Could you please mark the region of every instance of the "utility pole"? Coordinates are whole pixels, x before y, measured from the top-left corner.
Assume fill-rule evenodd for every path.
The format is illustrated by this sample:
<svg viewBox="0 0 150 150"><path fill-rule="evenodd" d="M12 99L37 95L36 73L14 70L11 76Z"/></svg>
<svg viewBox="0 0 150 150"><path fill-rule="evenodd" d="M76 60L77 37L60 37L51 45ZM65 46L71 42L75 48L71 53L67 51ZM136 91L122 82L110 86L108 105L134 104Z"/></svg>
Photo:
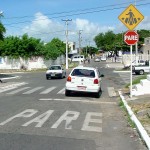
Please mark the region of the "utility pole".
<svg viewBox="0 0 150 150"><path fill-rule="evenodd" d="M79 54L81 54L81 31L82 31L84 30L79 30L78 34L79 36Z"/></svg>
<svg viewBox="0 0 150 150"><path fill-rule="evenodd" d="M66 69L68 69L68 22L73 20L71 19L65 19L67 20L63 20L61 21L65 21L66 27Z"/></svg>

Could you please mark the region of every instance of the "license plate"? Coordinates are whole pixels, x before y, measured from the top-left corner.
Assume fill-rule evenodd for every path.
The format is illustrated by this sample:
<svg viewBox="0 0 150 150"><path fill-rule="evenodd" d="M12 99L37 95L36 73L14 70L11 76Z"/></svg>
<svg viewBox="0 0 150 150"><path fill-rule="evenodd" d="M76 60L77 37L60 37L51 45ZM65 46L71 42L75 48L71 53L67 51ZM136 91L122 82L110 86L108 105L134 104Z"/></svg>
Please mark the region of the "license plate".
<svg viewBox="0 0 150 150"><path fill-rule="evenodd" d="M84 86L78 86L78 88L77 86L78 90L86 90L86 87Z"/></svg>
<svg viewBox="0 0 150 150"><path fill-rule="evenodd" d="M52 75L51 73L51 76L55 76L54 72Z"/></svg>

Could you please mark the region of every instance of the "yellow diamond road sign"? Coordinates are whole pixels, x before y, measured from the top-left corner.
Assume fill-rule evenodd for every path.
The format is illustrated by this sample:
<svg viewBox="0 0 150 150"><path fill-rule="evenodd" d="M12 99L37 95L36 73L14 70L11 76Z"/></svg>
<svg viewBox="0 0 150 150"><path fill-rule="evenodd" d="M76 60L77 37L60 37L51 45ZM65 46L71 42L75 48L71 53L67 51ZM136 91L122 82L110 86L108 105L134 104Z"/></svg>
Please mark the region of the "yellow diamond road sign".
<svg viewBox="0 0 150 150"><path fill-rule="evenodd" d="M132 4L130 5L120 14L118 18L119 18L119 19L129 30L133 30L144 18L144 17Z"/></svg>

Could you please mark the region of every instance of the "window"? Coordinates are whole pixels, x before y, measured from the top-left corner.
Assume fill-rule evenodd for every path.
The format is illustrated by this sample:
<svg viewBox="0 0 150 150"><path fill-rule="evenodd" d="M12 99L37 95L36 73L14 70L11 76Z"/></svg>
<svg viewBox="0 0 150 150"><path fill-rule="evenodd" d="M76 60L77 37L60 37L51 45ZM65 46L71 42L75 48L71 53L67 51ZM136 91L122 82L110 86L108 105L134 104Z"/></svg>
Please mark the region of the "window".
<svg viewBox="0 0 150 150"><path fill-rule="evenodd" d="M93 78L95 77L95 73L94 70L80 69L74 69L71 75L74 76L88 77Z"/></svg>

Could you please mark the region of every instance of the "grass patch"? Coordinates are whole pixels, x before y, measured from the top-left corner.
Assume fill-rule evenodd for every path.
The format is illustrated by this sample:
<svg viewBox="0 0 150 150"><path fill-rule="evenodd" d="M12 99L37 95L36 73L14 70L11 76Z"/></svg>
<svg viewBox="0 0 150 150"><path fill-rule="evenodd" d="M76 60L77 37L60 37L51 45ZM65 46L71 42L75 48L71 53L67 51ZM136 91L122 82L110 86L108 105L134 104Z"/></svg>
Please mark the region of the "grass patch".
<svg viewBox="0 0 150 150"><path fill-rule="evenodd" d="M119 101L119 105L123 110L125 113L126 119L127 117L127 121L130 127L131 126L133 128L135 128L136 127L134 122L131 120L130 116L127 111L127 110L124 105L123 101L120 99Z"/></svg>
<svg viewBox="0 0 150 150"><path fill-rule="evenodd" d="M132 85L140 83L140 80L148 78L147 77L147 75L143 75L137 78L138 79L133 80ZM125 89L126 88L130 86L130 83L129 83L125 85Z"/></svg>

